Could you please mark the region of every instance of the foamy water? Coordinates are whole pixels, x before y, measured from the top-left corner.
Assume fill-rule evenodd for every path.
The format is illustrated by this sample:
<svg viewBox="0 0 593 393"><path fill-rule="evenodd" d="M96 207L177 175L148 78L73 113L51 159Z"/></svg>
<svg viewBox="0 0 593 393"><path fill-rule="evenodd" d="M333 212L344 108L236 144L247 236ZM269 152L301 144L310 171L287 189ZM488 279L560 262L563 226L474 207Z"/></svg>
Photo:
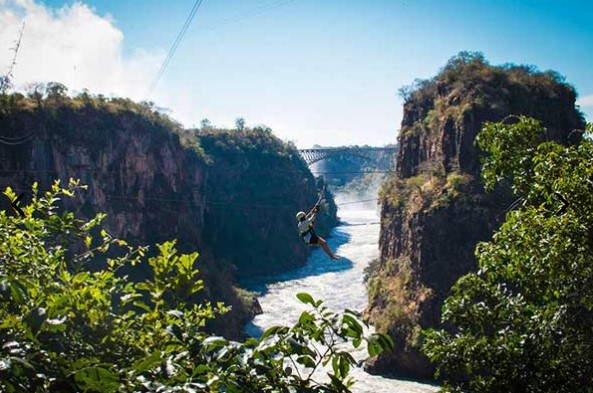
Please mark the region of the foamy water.
<svg viewBox="0 0 593 393"><path fill-rule="evenodd" d="M320 248L314 249L305 267L278 275L251 279L242 283L246 287L261 294L258 298L264 313L257 316L245 328L247 333L254 336L259 336L263 330L273 325L290 325L296 322L301 312L308 308L295 298L298 292L308 292L316 299L322 299L329 308L335 311L341 311L346 308L361 311L366 307L367 297L363 281L364 269L370 261L378 257L378 245L379 227L376 223L379 219L376 206L372 204L352 204L343 206L339 211L340 218L344 224L334 229L328 241L331 248L343 258L337 261L330 261ZM370 392L377 393L398 392L405 393L436 392L439 387L419 383L385 378L368 374L361 367L352 369L351 374L357 382L351 390L362 393ZM366 351L352 351L353 356L358 359L364 359ZM338 204L350 201L339 194L336 198ZM369 226L360 224L375 223Z"/></svg>

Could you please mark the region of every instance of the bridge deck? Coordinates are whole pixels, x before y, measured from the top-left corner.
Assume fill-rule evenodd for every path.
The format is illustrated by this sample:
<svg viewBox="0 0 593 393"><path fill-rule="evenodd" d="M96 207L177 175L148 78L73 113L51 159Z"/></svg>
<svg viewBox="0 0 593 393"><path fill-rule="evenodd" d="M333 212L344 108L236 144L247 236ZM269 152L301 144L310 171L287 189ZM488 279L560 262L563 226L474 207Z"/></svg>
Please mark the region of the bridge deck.
<svg viewBox="0 0 593 393"><path fill-rule="evenodd" d="M335 148L321 148L299 149L299 152L308 165L312 164L332 156L350 156L370 160L372 160L376 158L377 153L381 153L392 154L398 151L398 147L364 147L358 148L339 147Z"/></svg>

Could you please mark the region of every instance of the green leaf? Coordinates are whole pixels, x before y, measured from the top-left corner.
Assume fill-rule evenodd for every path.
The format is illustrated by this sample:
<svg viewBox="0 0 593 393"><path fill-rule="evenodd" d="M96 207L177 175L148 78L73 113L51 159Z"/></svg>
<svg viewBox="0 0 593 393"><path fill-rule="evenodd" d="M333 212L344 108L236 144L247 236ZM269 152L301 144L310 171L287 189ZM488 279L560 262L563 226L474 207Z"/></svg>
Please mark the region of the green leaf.
<svg viewBox="0 0 593 393"><path fill-rule="evenodd" d="M23 367L30 370L35 370L35 367L25 359L24 359L20 357L15 357L11 356L7 359L12 363L17 363Z"/></svg>
<svg viewBox="0 0 593 393"><path fill-rule="evenodd" d="M222 337L218 336L212 336L203 340L202 344L203 346L208 348L208 350L214 350L228 344L228 341Z"/></svg>
<svg viewBox="0 0 593 393"><path fill-rule="evenodd" d="M279 335L286 334L289 330L287 327L283 326L273 326L269 328L263 333L263 334L260 339L262 341L272 335Z"/></svg>
<svg viewBox="0 0 593 393"><path fill-rule="evenodd" d="M339 364L340 359L339 356L333 356L332 359L331 364L332 362L332 369L335 375L339 377L340 377L340 373Z"/></svg>
<svg viewBox="0 0 593 393"><path fill-rule="evenodd" d="M377 342L377 338L373 336L374 337L369 338L368 340L368 344L367 349L370 356L374 356L378 355L382 352L382 348L380 344Z"/></svg>
<svg viewBox="0 0 593 393"><path fill-rule="evenodd" d="M150 355L136 362L132 366L132 368L136 374L139 374L150 370L160 365L162 361L162 353L159 349Z"/></svg>
<svg viewBox="0 0 593 393"><path fill-rule="evenodd" d="M379 343L385 351L386 350L393 351L395 346L393 339L388 335L386 334L378 334L378 339Z"/></svg>
<svg viewBox="0 0 593 393"><path fill-rule="evenodd" d="M313 320L314 322L314 316L310 313L306 311L302 312L299 318L299 323L305 326L306 326L310 325Z"/></svg>
<svg viewBox="0 0 593 393"><path fill-rule="evenodd" d="M209 367L208 366L204 364L201 364L194 368L194 369L192 373L192 377L196 377L196 376L205 374L209 371Z"/></svg>
<svg viewBox="0 0 593 393"><path fill-rule="evenodd" d="M340 375L342 379L346 378L348 374L350 369L350 365L346 357L344 356L340 356L339 359L339 363L338 361L339 367Z"/></svg>
<svg viewBox="0 0 593 393"><path fill-rule="evenodd" d="M342 317L344 322L357 334L353 336L350 337L356 337L362 334L363 332L363 328L361 324L354 318L351 315L345 314Z"/></svg>
<svg viewBox="0 0 593 393"><path fill-rule="evenodd" d="M315 360L309 355L302 355L297 358L297 363L301 364L306 367L310 368L314 368L316 364Z"/></svg>
<svg viewBox="0 0 593 393"><path fill-rule="evenodd" d="M306 304L310 304L315 307L315 303L313 297L309 294L305 292L301 292L296 295L299 300L303 303Z"/></svg>
<svg viewBox="0 0 593 393"><path fill-rule="evenodd" d="M8 280L8 284L10 288L10 293L13 301L20 305L25 304L28 298L28 291L26 287L17 280Z"/></svg>
<svg viewBox="0 0 593 393"><path fill-rule="evenodd" d="M119 388L119 380L116 374L109 370L101 367L87 367L75 372L74 376L77 383L86 390L96 391L104 393L115 393Z"/></svg>
<svg viewBox="0 0 593 393"><path fill-rule="evenodd" d="M150 307L145 303L141 301L134 301L132 304L135 306L140 308L146 311L146 312L150 312L152 311Z"/></svg>
<svg viewBox="0 0 593 393"><path fill-rule="evenodd" d="M330 377L332 385L337 389L337 392L349 392L348 388L347 388L337 376L330 374L332 373L328 373L326 374Z"/></svg>

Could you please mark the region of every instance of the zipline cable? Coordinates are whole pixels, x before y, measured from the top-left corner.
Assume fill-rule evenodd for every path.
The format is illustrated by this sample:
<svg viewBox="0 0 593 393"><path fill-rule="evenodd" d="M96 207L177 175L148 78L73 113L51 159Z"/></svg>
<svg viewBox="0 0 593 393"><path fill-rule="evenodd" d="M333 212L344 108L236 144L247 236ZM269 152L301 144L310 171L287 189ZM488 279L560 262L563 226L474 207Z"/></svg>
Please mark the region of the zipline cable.
<svg viewBox="0 0 593 393"><path fill-rule="evenodd" d="M25 135L10 137L12 136L6 136L0 135L0 140L13 141L17 141L21 140L26 139L35 134L37 132L34 130Z"/></svg>
<svg viewBox="0 0 593 393"><path fill-rule="evenodd" d="M236 175L240 177L269 177L272 175L284 175L289 174L302 175L294 171L280 171L276 170L272 171L265 171L253 171ZM40 173L57 173L57 171L52 169L22 169L9 168L5 169L0 169L0 173L5 172L13 172L17 173L21 172ZM312 174L352 174L395 173L395 171L355 171L333 172L327 172L311 171ZM84 167L83 172L104 174L108 175L121 173L121 171L117 171L97 169L85 168ZM154 169L151 173L165 173L162 170ZM216 176L223 176L226 174L220 174ZM0 137L0 141L4 138ZM227 175L231 177L231 174Z"/></svg>
<svg viewBox="0 0 593 393"><path fill-rule="evenodd" d="M340 224L343 226L349 226L347 227L354 226L362 226L377 225L381 225L381 222L371 222L369 223L353 223L355 224L346 223Z"/></svg>
<svg viewBox="0 0 593 393"><path fill-rule="evenodd" d="M218 28L229 24L235 22L265 13L281 7L297 0L279 0L271 3L249 11L246 11L233 17L217 21L219 22L214 25L210 26L205 26L202 28L197 28L193 30L197 31L207 31L214 30Z"/></svg>
<svg viewBox="0 0 593 393"><path fill-rule="evenodd" d="M21 137L9 138L11 137L0 137L0 144L2 144L10 146L14 146L22 144L29 142L33 139L36 132L34 131L33 131L28 134Z"/></svg>
<svg viewBox="0 0 593 393"><path fill-rule="evenodd" d="M360 174L371 173L369 174L378 173L394 173L397 171L393 170L369 170L367 171L311 171L311 173L318 174Z"/></svg>
<svg viewBox="0 0 593 393"><path fill-rule="evenodd" d="M187 18L170 49L168 54L152 82L148 93L151 94L156 86L161 77L164 73L169 63L181 41L188 29L203 0L197 0L194 5ZM195 29L198 31L203 31L212 30L230 23L265 13L281 7L297 0L279 0L252 10L244 12L233 17L221 20L221 21L213 26L206 26L202 29Z"/></svg>
<svg viewBox="0 0 593 393"><path fill-rule="evenodd" d="M144 197L128 195L124 195L104 194L106 199L115 199L137 201L144 201L167 202L175 203L179 204L184 203L188 204L192 207L221 206L230 207L235 206L243 208L248 207L264 208L277 207L286 207L286 203L278 203L278 204L246 202L226 201L195 201L191 199L183 198L168 198L160 196L148 196ZM341 206L353 204L369 202L378 200L378 198L371 199L367 199L342 203L337 203L336 206ZM13 188L12 191L19 193L23 192L28 194L31 190L17 189ZM43 191L39 191L41 194Z"/></svg>
<svg viewBox="0 0 593 393"><path fill-rule="evenodd" d="M378 201L380 199L378 198L371 198L373 199L369 199L356 201L346 202L337 204L335 205L339 206L354 204L361 203L374 201Z"/></svg>
<svg viewBox="0 0 593 393"><path fill-rule="evenodd" d="M159 70L155 76L150 86L149 90L149 94L151 94L159 81L161 77L164 73L176 50L184 36L195 15L202 4L203 0L196 0L190 12L177 36L172 45L168 53Z"/></svg>

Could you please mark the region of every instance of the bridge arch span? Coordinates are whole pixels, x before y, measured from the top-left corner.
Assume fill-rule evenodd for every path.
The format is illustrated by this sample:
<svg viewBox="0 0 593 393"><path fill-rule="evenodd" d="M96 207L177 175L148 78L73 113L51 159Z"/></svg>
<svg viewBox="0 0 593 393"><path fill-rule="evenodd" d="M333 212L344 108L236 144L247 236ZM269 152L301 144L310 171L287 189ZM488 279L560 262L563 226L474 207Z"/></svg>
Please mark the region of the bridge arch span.
<svg viewBox="0 0 593 393"><path fill-rule="evenodd" d="M356 157L360 159L374 161L380 153L395 154L399 150L395 147L363 147L359 148L324 148L302 149L298 151L308 165L318 162L333 156L352 157Z"/></svg>

